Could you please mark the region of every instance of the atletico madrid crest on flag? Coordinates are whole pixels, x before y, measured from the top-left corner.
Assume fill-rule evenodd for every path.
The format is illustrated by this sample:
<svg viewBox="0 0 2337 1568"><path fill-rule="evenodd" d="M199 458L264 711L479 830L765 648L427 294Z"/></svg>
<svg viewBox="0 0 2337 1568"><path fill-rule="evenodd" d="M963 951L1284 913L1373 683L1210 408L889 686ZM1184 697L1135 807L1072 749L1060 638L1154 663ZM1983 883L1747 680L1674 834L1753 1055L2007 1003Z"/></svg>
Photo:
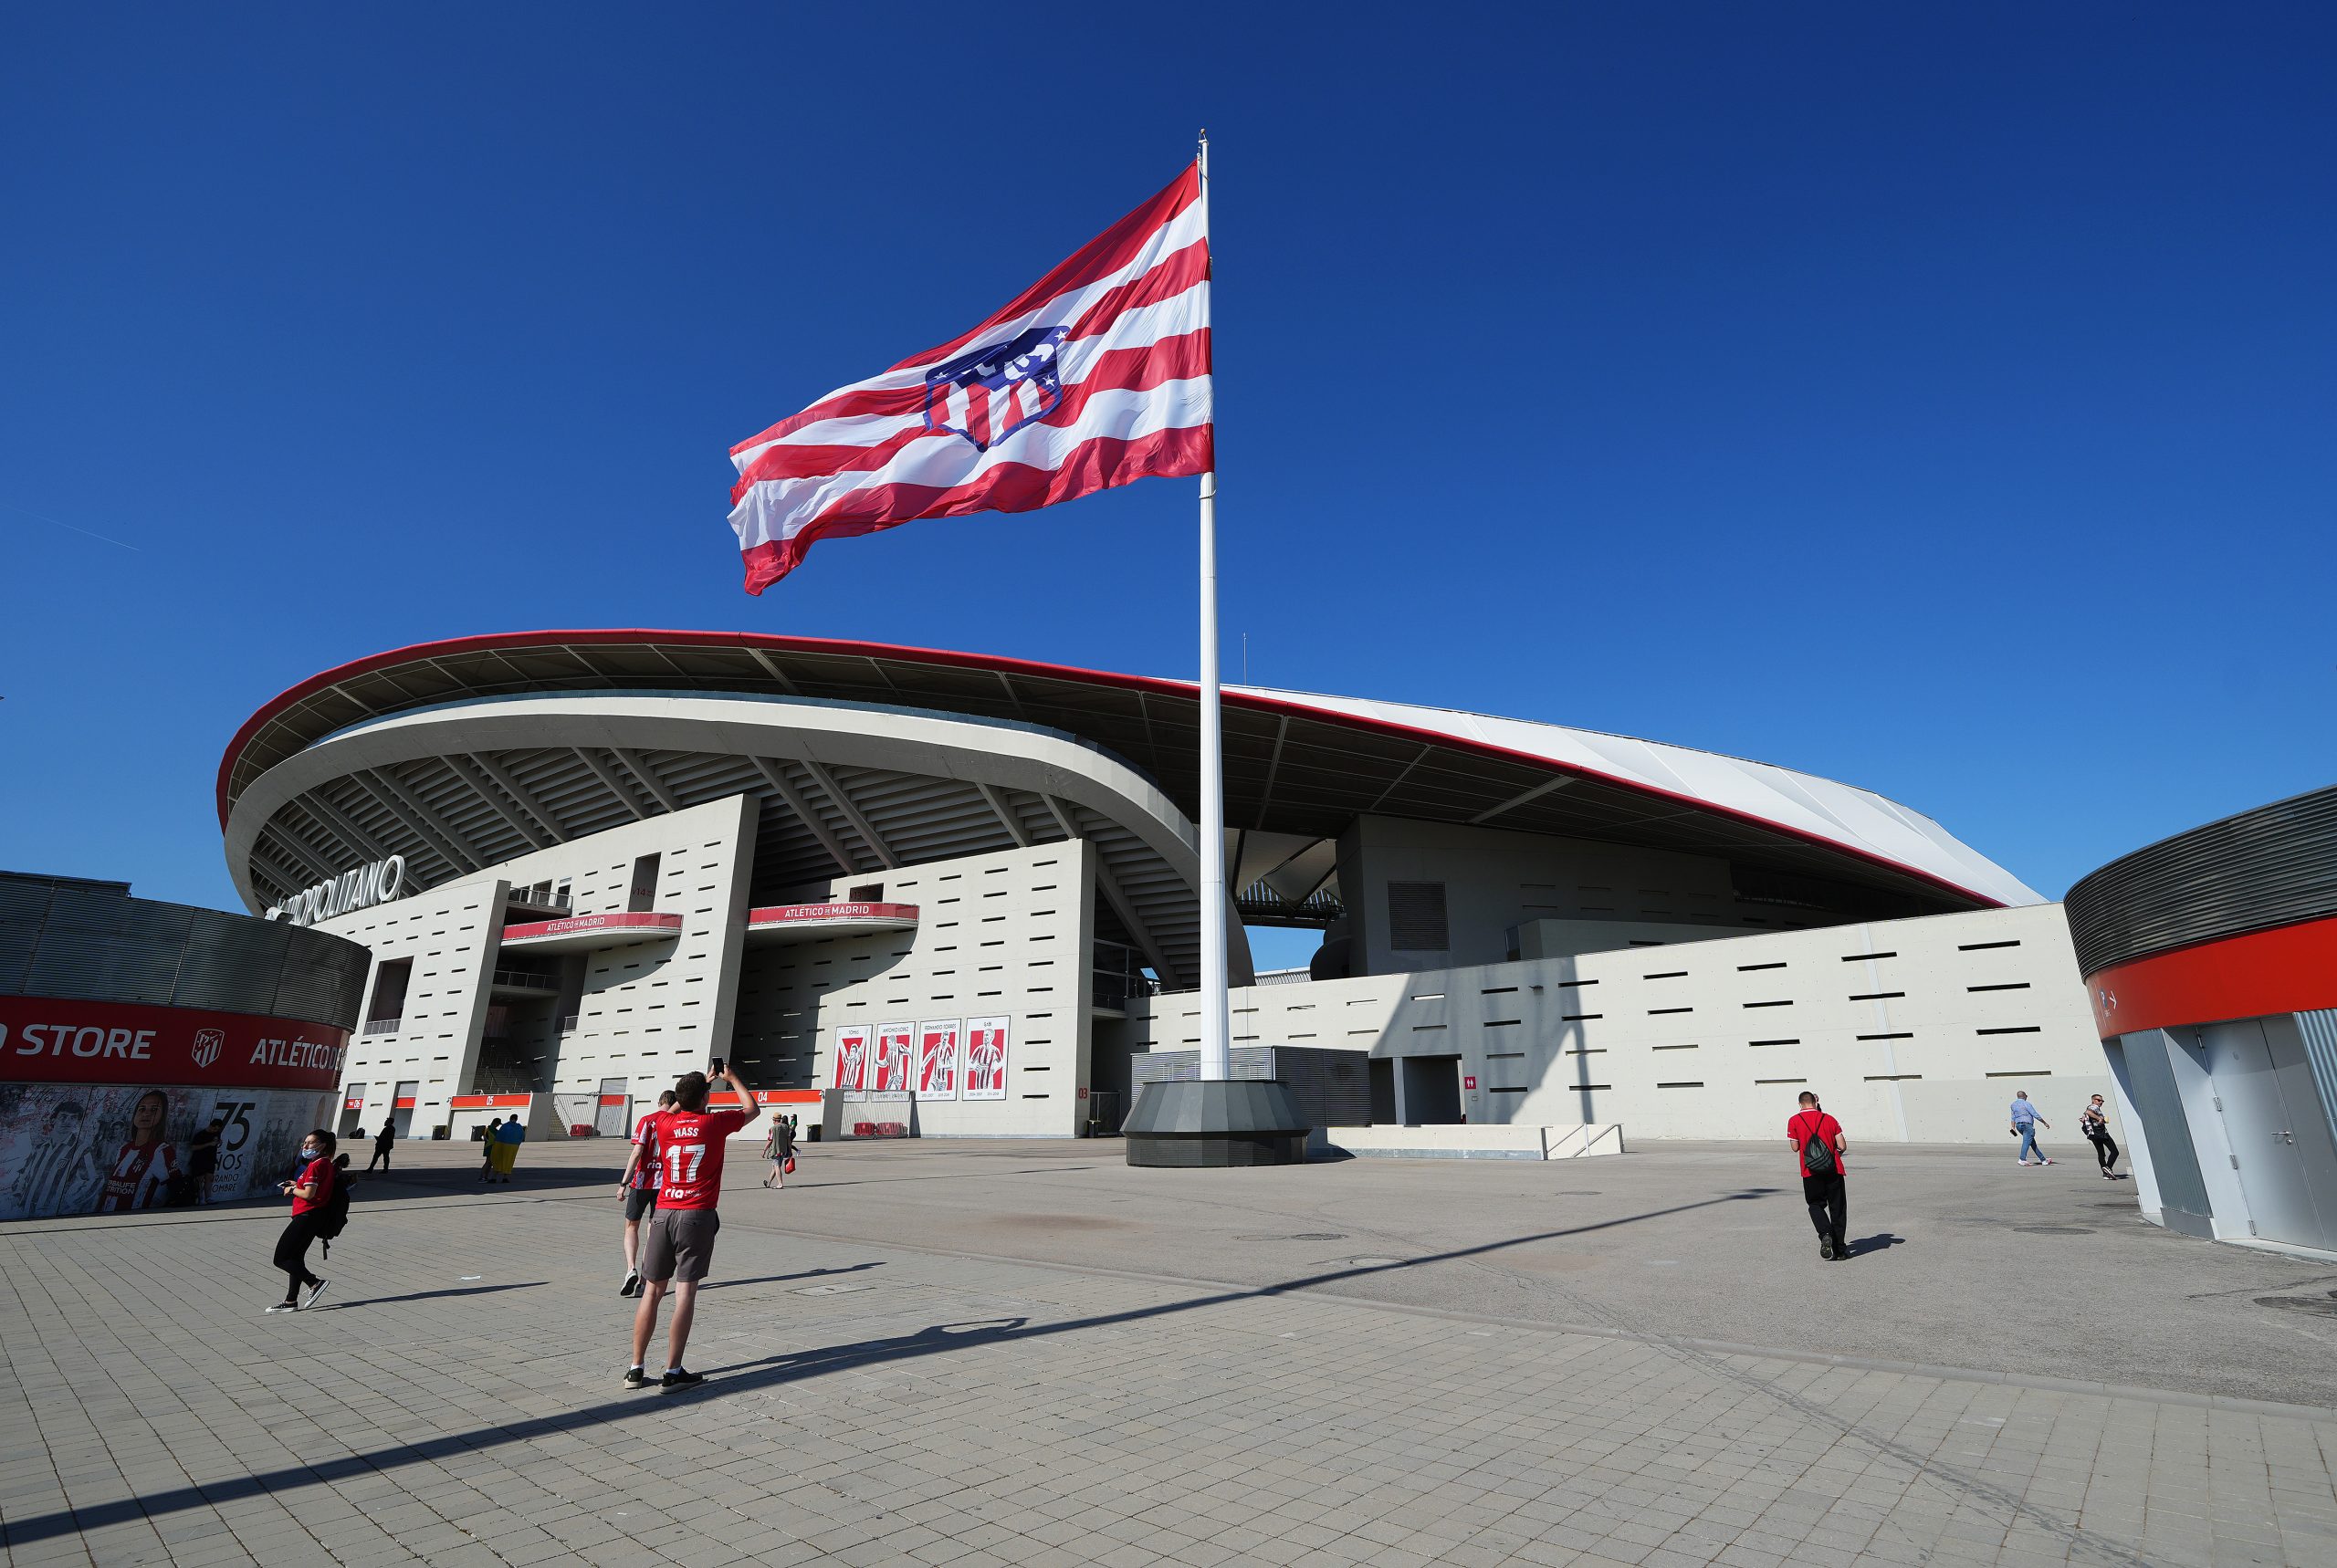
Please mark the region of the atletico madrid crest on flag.
<svg viewBox="0 0 2337 1568"><path fill-rule="evenodd" d="M1032 328L1011 340L960 356L926 372L926 428L960 434L980 452L1061 404L1063 392L1056 358L1067 327Z"/></svg>
<svg viewBox="0 0 2337 1568"><path fill-rule="evenodd" d="M1213 470L1212 394L1209 315L1210 255L1198 164L969 332L833 392L731 450L739 472L731 515L752 594L792 570L816 539L874 532L916 519L1035 509L1148 476L1193 476Z"/></svg>

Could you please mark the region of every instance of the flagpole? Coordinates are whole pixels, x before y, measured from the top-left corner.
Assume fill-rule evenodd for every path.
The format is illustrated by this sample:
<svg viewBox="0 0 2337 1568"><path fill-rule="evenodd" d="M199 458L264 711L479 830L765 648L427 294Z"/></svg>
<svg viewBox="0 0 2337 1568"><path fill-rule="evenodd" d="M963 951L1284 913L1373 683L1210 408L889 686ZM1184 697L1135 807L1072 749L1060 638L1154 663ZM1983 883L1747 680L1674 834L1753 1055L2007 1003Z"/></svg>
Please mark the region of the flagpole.
<svg viewBox="0 0 2337 1568"><path fill-rule="evenodd" d="M1222 1082L1231 1078L1224 849L1215 519L1216 477L1213 467L1200 481L1200 888L1201 989L1199 1077L1202 1082ZM1205 246L1209 241L1209 144L1203 130L1198 148L1199 199ZM1203 327L1210 326L1208 294L1203 293ZM1213 251L1208 287L1213 288Z"/></svg>

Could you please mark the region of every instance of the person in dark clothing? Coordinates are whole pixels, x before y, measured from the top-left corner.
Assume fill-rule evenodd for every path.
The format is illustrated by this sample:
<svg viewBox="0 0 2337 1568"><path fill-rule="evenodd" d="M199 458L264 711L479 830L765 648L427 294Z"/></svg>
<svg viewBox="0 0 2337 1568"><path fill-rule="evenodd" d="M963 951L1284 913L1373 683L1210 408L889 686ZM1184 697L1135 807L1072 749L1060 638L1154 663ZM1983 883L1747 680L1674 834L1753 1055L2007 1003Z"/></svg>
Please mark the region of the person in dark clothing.
<svg viewBox="0 0 2337 1568"><path fill-rule="evenodd" d="M373 1156L367 1168L369 1173L377 1166L384 1170L391 1168L391 1158L396 1137L393 1123L385 1122L373 1142Z"/></svg>
<svg viewBox="0 0 2337 1568"><path fill-rule="evenodd" d="M204 1205L212 1201L212 1189L225 1124L224 1117L215 1117L204 1128L195 1134L190 1142L189 1175L193 1180L197 1202Z"/></svg>
<svg viewBox="0 0 2337 1568"><path fill-rule="evenodd" d="M1845 1260L1851 1254L1846 1239L1847 1195L1842 1159L1846 1145L1840 1123L1822 1110L1816 1094L1805 1090L1799 1096L1800 1111L1788 1121L1788 1139L1799 1160L1805 1199L1811 1220L1819 1236L1821 1260Z"/></svg>
<svg viewBox="0 0 2337 1568"><path fill-rule="evenodd" d="M2107 1179L2117 1179L2112 1169L2120 1156L2119 1146L2110 1134L2103 1097L2097 1093L2080 1113L2080 1131L2095 1148L2101 1175Z"/></svg>
<svg viewBox="0 0 2337 1568"><path fill-rule="evenodd" d="M332 1162L338 1141L332 1133L318 1128L307 1134L300 1151L300 1170L293 1179L279 1183L279 1190L292 1198L291 1218L278 1239L273 1264L288 1275L288 1293L283 1302L267 1308L267 1312L299 1311L314 1306L330 1284L307 1268L306 1254L317 1234L334 1184L346 1178Z"/></svg>

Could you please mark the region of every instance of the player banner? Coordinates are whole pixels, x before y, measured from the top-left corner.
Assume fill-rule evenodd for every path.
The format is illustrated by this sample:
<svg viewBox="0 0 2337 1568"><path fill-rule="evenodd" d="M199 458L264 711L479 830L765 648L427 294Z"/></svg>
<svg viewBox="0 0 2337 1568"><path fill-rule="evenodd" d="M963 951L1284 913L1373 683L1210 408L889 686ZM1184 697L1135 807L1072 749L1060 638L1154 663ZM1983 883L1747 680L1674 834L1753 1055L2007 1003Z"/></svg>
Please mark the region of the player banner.
<svg viewBox="0 0 2337 1568"><path fill-rule="evenodd" d="M1005 1099L1007 1095L1008 1018L1002 1017L971 1018L965 1020L964 1077L960 1098L968 1101Z"/></svg>
<svg viewBox="0 0 2337 1568"><path fill-rule="evenodd" d="M911 1079L913 1025L906 1021L879 1024L876 1028L875 1089L870 1098L878 1101L904 1101L909 1098Z"/></svg>
<svg viewBox="0 0 2337 1568"><path fill-rule="evenodd" d="M948 1100L957 1098L960 1074L959 1051L959 1030L957 1020L940 1020L923 1023L918 1030L918 1062L917 1092L920 1099Z"/></svg>
<svg viewBox="0 0 2337 1568"><path fill-rule="evenodd" d="M303 1135L312 1129L328 1125L336 1094L313 1091L43 1082L0 1082L0 1220L129 1211L205 1201L225 1202L268 1191L269 1184L290 1177ZM216 1121L219 1138L207 1172L193 1148L194 1137Z"/></svg>
<svg viewBox="0 0 2337 1568"><path fill-rule="evenodd" d="M832 1087L844 1091L845 1099L854 1101L867 1099L867 1075L871 1032L866 1025L852 1025L839 1028L834 1035Z"/></svg>

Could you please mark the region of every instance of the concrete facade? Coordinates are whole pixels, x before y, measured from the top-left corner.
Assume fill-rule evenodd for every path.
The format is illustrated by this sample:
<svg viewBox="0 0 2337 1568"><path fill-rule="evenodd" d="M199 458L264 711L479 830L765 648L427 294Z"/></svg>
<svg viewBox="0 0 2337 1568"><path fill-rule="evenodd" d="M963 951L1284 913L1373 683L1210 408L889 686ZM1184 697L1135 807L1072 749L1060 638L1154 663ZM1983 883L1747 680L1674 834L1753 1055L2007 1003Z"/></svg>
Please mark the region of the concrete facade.
<svg viewBox="0 0 2337 1568"><path fill-rule="evenodd" d="M915 1117L920 1133L948 1135L1071 1135L1090 1086L1094 855L1085 841L1074 840L996 853L935 862L884 875L883 899L918 906L915 930L830 936L751 947L743 967L735 1055L756 1087L826 1088L834 1084L837 1034L840 1029L1001 1016L1009 1019L1006 1098L1002 1101L917 1098ZM843 898L875 879L859 875L803 891L804 902ZM865 1120L908 1119L907 1106L870 1098Z"/></svg>
<svg viewBox="0 0 2337 1568"><path fill-rule="evenodd" d="M1421 1112L1422 1072L1458 1076L1457 1109L1469 1122L1558 1126L1620 1123L1631 1139L1776 1137L1801 1089L1813 1088L1858 1139L1931 1143L2007 1143L2006 1105L2023 1088L2074 1145L2077 1112L2091 1094L2112 1092L2059 905L2038 905L1349 979L1243 988L1232 993L1234 1044L1331 1047L1413 1064L1386 1071L1398 1122L1456 1119ZM1197 1009L1190 997L1148 998L1118 1030L1131 1051L1184 1051L1198 1046Z"/></svg>
<svg viewBox="0 0 2337 1568"><path fill-rule="evenodd" d="M366 1087L365 1125L377 1124L382 1093L398 1082L420 1083L411 1124L416 1136L452 1124L450 1103L456 1095L509 1090L596 1093L610 1079L624 1080L631 1098L651 1098L683 1072L703 1066L730 1037L745 910L742 868L750 862L756 820L736 798L607 831L513 860L481 875L325 922L322 928L366 945L374 959L345 1082ZM627 911L643 856L657 857L652 909L683 916L679 935L657 941L539 956L507 953L501 945L515 887L564 889L569 911L579 915ZM385 967L408 963L403 1002L394 1019L381 1016ZM499 1010L504 1031L490 1043L488 1022Z"/></svg>
<svg viewBox="0 0 2337 1568"><path fill-rule="evenodd" d="M1378 975L1503 962L1521 953L1521 926L1543 926L1538 941L1561 941L1579 952L1631 946L1634 939L1672 940L1728 931L1796 929L1839 919L1838 915L1745 899L1735 888L1726 859L1461 824L1432 823L1368 815L1357 818L1337 841L1338 883L1348 911L1349 973ZM1435 946L1406 946L1425 923L1402 909L1403 889L1435 888L1445 939Z"/></svg>

